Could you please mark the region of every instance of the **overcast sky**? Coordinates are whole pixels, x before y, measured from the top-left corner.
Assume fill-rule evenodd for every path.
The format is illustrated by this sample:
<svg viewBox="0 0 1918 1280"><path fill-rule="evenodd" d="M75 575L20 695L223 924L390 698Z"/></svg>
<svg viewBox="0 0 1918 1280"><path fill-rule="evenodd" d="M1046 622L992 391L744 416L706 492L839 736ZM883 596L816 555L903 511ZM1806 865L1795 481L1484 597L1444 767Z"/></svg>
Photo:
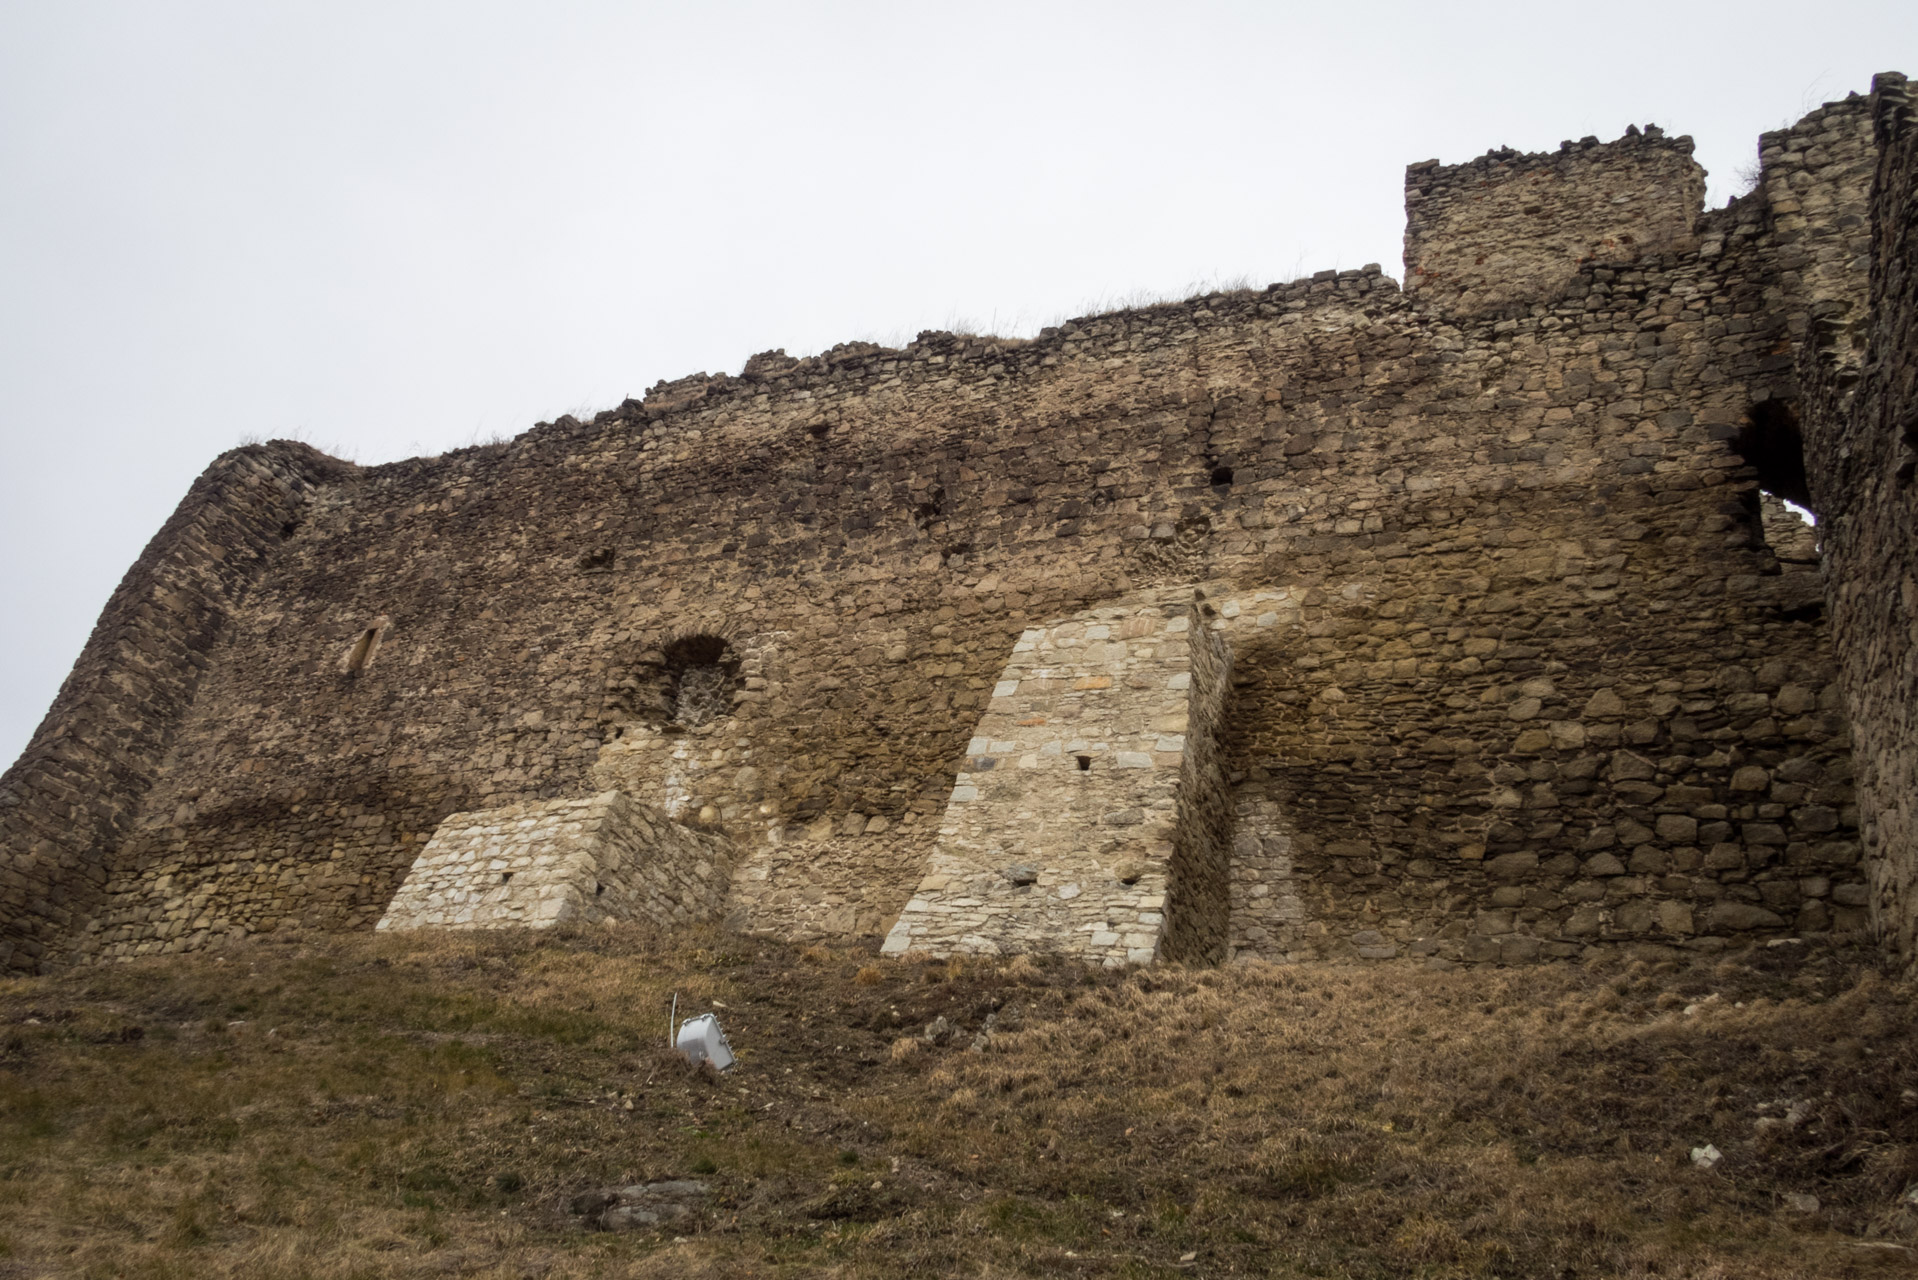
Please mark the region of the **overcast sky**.
<svg viewBox="0 0 1918 1280"><path fill-rule="evenodd" d="M961 324L1015 335L1146 294L1183 296L1209 281L1268 281L1375 261L1400 273L1402 167L1430 156L1457 163L1501 144L1533 151L1650 122L1695 136L1716 205L1737 189L1758 135L1893 68L1918 74L1918 3L1411 3L873 4L419 3L0 0L0 618L0 766L24 746L120 576L209 460L245 438L294 436L370 464L519 432L537 420L606 407L662 378L739 369L748 355L777 346L799 356L854 338L894 341Z"/></svg>

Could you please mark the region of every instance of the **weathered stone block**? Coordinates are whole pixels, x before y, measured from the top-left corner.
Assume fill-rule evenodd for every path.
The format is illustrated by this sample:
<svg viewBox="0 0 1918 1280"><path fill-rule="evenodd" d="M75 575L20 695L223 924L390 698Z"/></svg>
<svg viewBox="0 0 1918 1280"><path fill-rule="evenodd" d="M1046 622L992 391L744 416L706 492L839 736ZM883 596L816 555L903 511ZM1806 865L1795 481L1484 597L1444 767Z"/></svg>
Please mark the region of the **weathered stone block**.
<svg viewBox="0 0 1918 1280"><path fill-rule="evenodd" d="M569 921L641 920L664 925L691 923L715 917L722 908L734 859L734 847L722 837L690 830L614 791L592 796L452 815L440 824L378 922L377 929L530 927L542 928Z"/></svg>
<svg viewBox="0 0 1918 1280"><path fill-rule="evenodd" d="M1717 930L1738 931L1784 927L1785 920L1774 912L1753 904L1730 900L1721 900L1713 904L1707 916L1707 927Z"/></svg>

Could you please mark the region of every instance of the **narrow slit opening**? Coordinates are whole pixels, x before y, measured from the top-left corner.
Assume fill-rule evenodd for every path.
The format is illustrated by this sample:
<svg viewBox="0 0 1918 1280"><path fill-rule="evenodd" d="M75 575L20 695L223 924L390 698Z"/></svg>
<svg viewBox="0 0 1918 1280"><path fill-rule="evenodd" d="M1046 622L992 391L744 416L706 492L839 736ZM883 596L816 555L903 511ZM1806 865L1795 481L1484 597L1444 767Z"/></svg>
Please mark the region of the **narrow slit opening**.
<svg viewBox="0 0 1918 1280"><path fill-rule="evenodd" d="M361 633L350 649L345 662L345 671L349 674L357 674L367 665L379 635L379 628L369 628Z"/></svg>
<svg viewBox="0 0 1918 1280"><path fill-rule="evenodd" d="M1082 772L1089 771L1092 763L1092 758L1088 755L1077 755L1076 760L1078 770Z"/></svg>

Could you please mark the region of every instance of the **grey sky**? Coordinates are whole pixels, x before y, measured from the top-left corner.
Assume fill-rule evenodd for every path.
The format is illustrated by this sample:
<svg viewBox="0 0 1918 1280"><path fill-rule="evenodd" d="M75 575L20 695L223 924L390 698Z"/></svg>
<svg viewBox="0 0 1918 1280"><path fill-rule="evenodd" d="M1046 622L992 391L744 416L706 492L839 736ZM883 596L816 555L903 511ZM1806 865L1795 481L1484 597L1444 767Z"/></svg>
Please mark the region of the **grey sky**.
<svg viewBox="0 0 1918 1280"><path fill-rule="evenodd" d="M660 378L726 370L773 346L800 356L854 337L891 341L959 323L1010 333L1206 280L1267 281L1374 260L1399 273L1402 166L1431 156L1459 162L1503 143L1529 151L1650 122L1696 137L1716 205L1734 190L1757 137L1891 68L1918 74L1918 4L1888 3L1326 4L876 4L408 3L0 1L0 617L0 766L25 744L119 577L207 461L243 438L293 435L367 463L438 451L635 395Z"/></svg>

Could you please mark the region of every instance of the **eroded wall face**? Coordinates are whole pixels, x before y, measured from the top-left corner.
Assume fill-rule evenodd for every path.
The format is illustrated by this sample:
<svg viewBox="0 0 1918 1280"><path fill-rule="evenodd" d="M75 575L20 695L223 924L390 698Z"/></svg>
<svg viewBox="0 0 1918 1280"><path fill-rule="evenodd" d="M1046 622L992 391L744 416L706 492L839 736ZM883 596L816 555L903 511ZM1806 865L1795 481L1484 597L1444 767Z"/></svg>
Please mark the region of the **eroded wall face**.
<svg viewBox="0 0 1918 1280"><path fill-rule="evenodd" d="M1590 263L1627 261L1696 248L1694 230L1704 192L1704 172L1692 159L1691 138L1666 138L1655 128L1642 135L1635 127L1616 143L1566 142L1555 155L1494 152L1462 165L1446 166L1430 161L1407 168L1406 288L1433 309L1461 315L1524 314L1537 302L1557 302L1562 287Z"/></svg>
<svg viewBox="0 0 1918 1280"><path fill-rule="evenodd" d="M99 906L115 857L128 836L223 633L273 553L300 523L318 486L352 469L301 444L242 448L223 456L200 478L116 589L71 674L20 759L0 779L0 969L37 970L50 950L61 951Z"/></svg>
<svg viewBox="0 0 1918 1280"><path fill-rule="evenodd" d="M1755 933L1864 929L1864 884L1854 823L1846 720L1819 619L1816 571L1762 572L1749 558L1758 533L1730 484L1654 494L1602 487L1577 511L1548 495L1513 495L1480 507L1436 498L1417 516L1404 509L1400 537L1340 551L1337 570L1300 594L1295 624L1228 604L1237 688L1225 736L1228 769L1239 779L1241 856L1276 859L1235 912L1235 952L1266 957L1430 955L1476 961L1578 956L1591 943L1652 938L1700 947Z"/></svg>
<svg viewBox="0 0 1918 1280"><path fill-rule="evenodd" d="M1854 720L1863 838L1871 857L1874 915L1895 959L1908 967L1918 955L1918 625L1918 361L1918 134L1918 120L1903 76L1879 76L1872 95L1879 153L1869 219L1872 241L1870 306L1826 312L1803 362L1818 396L1805 418L1812 489L1823 520L1834 635Z"/></svg>
<svg viewBox="0 0 1918 1280"><path fill-rule="evenodd" d="M566 418L504 445L370 469L327 485L226 629L112 866L105 901L74 955L127 954L300 924L370 928L447 815L630 788L737 842L732 919L792 936L867 936L885 930L921 881L971 739L1023 632L1157 587L1215 582L1234 664L1218 759L1232 807L1226 951L1285 957L1405 952L1520 959L1615 938L1709 945L1802 927L1855 927L1862 888L1843 721L1822 621L1765 538L1754 473L1733 447L1756 402L1797 395L1792 353L1815 308L1864 279L1818 236L1812 289L1764 189L1647 256L1592 257L1537 301L1477 315L1406 297L1373 269L1076 322L1027 343L928 334L901 351L853 344L804 361L757 356L740 377L687 378L582 424ZM633 697L675 638L710 634L764 650L731 691L731 713L674 733L647 723ZM1779 152L1795 190L1842 206L1849 161L1814 162L1810 147ZM1863 106L1835 103L1817 125L1827 151L1850 147ZM380 650L351 676L341 657L382 616ZM1468 200L1447 215L1448 235L1483 236Z"/></svg>

